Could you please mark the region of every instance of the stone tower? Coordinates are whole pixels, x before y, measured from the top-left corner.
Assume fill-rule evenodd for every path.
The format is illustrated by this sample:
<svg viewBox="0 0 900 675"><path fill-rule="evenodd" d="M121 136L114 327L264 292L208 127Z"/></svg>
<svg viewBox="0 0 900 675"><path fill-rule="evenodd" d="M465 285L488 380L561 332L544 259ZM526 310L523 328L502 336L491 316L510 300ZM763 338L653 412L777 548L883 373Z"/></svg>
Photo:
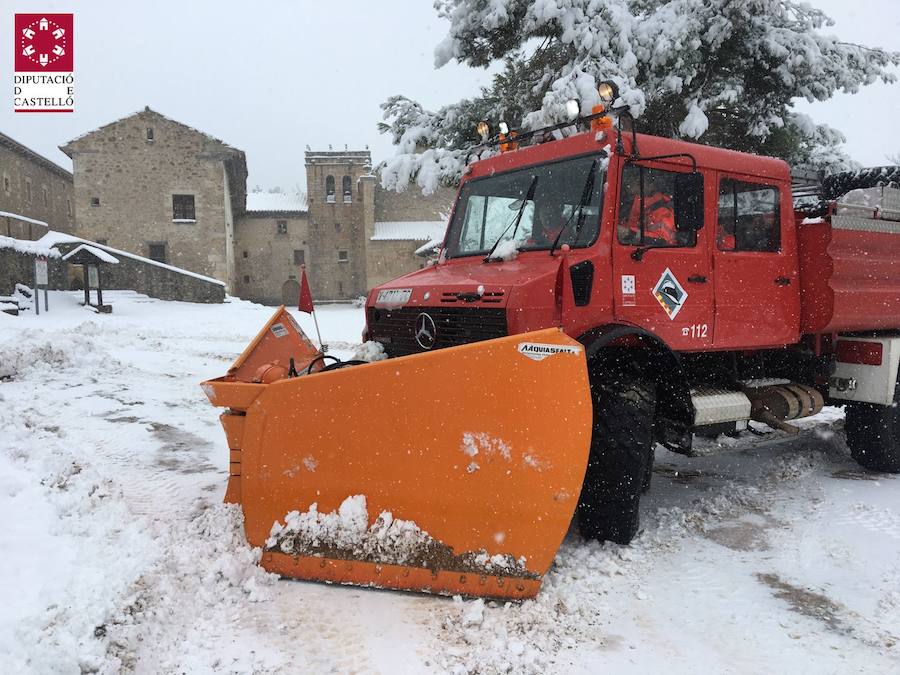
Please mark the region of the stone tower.
<svg viewBox="0 0 900 675"><path fill-rule="evenodd" d="M315 301L347 300L367 293L366 262L367 246L374 214L373 198L375 177L371 173L371 155L369 151L309 151L305 152L309 223L309 263L307 268Z"/></svg>

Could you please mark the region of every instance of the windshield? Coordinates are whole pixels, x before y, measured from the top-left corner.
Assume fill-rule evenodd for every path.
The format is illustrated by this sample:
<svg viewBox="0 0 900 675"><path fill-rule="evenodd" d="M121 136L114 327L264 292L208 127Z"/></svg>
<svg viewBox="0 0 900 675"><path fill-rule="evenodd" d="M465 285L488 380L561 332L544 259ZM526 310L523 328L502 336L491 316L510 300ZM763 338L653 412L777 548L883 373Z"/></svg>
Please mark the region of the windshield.
<svg viewBox="0 0 900 675"><path fill-rule="evenodd" d="M557 246L587 247L597 239L602 202L602 188L605 179L601 171L597 171L593 189L580 218L577 212L595 157L586 156L509 172L467 182L462 188L450 228L447 251L449 257L487 254L503 234L503 241L514 241L517 250L549 250L561 230L565 228ZM522 203L537 176L533 199ZM509 227L515 220L521 208L522 214L518 227Z"/></svg>

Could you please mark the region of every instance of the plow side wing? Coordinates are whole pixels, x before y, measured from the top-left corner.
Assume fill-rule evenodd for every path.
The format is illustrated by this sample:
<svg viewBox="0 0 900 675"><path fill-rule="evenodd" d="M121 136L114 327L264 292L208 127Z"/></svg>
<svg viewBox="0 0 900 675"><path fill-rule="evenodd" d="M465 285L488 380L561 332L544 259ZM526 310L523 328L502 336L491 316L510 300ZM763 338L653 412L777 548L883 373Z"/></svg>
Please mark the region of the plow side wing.
<svg viewBox="0 0 900 675"><path fill-rule="evenodd" d="M249 543L263 548L263 567L296 578L453 594L516 598L534 596L565 534L578 501L589 449L592 411L584 349L556 328L275 382L266 386L249 405L241 425L241 499Z"/></svg>

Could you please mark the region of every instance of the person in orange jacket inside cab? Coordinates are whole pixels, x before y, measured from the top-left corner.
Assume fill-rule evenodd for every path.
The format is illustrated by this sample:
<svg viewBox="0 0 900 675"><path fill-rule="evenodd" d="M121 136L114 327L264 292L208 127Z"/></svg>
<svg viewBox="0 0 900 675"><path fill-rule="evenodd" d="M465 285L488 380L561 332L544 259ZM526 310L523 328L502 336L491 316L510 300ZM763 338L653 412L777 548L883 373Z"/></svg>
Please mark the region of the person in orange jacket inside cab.
<svg viewBox="0 0 900 675"><path fill-rule="evenodd" d="M643 202L644 218L644 245L655 246L678 246L673 200L672 195L668 193L659 177L651 171L645 173L645 194ZM621 243L641 244L641 200L639 192L635 189L636 193L624 224L624 231L620 236Z"/></svg>
<svg viewBox="0 0 900 675"><path fill-rule="evenodd" d="M567 220L559 203L547 200L543 200L535 204L534 218L531 236L526 243L531 246L542 247L551 246L556 239L566 226Z"/></svg>

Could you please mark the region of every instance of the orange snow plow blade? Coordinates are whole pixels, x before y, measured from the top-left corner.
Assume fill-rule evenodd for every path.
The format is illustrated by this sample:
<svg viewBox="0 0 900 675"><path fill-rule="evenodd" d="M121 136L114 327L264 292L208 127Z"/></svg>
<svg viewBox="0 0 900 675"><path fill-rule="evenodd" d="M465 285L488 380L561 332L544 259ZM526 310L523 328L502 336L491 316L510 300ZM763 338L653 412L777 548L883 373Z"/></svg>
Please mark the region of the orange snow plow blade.
<svg viewBox="0 0 900 675"><path fill-rule="evenodd" d="M270 382L243 382L231 375L203 383L212 404L230 408L222 417L232 455L232 476L240 486L228 496L242 505L248 542L263 549L262 567L286 577L437 593L506 598L534 597L565 534L577 503L586 466L591 432L591 400L583 347L556 328ZM309 342L304 337L294 342L298 350Z"/></svg>

